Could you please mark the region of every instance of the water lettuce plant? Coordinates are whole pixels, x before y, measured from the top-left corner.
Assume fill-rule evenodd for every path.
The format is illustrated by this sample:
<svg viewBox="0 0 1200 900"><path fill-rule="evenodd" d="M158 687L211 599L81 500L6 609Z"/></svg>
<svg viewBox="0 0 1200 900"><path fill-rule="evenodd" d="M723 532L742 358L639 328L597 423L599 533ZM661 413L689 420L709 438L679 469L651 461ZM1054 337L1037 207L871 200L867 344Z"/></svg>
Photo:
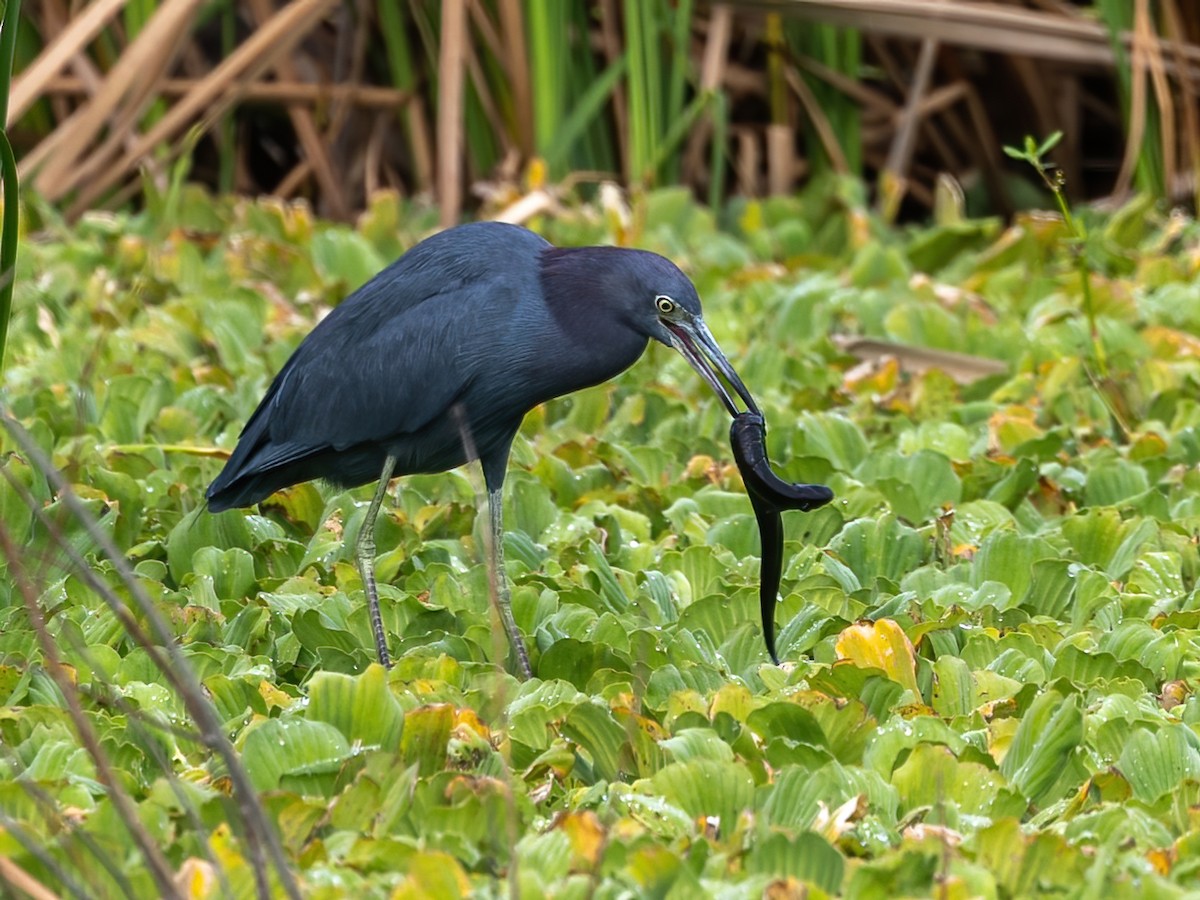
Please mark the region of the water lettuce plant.
<svg viewBox="0 0 1200 900"><path fill-rule="evenodd" d="M1197 888L1200 571L1200 228L1141 201L1106 217L1081 209L1092 243L1092 312L1109 374L1100 381L1084 365L1093 339L1061 218L1042 214L893 231L866 214L854 185L830 181L795 199L740 203L719 221L679 190L648 195L636 242L674 257L697 282L713 329L755 391L771 427L767 447L782 479L830 484L834 502L785 519L777 666L765 654L758 605L760 566L755 518L728 444L728 418L672 353L655 351L615 383L546 404L531 414L514 447L505 548L516 619L540 657L536 678L522 683L496 667L505 650L490 616L475 471L406 478L380 519L378 572L396 668L378 668L352 547L368 497L306 483L251 511L204 512L201 496L263 388L316 318L432 226L435 214L382 194L353 229L318 221L300 204L211 198L184 187L170 216L90 215L68 229L47 213L20 253L4 392L13 421L2 436L0 638L0 878L73 896L467 896L761 896L765 891L823 896L1181 896ZM606 219L582 206L533 224L558 243L607 240ZM990 360L983 377L964 375L947 351ZM159 619L180 662L167 664Z"/></svg>

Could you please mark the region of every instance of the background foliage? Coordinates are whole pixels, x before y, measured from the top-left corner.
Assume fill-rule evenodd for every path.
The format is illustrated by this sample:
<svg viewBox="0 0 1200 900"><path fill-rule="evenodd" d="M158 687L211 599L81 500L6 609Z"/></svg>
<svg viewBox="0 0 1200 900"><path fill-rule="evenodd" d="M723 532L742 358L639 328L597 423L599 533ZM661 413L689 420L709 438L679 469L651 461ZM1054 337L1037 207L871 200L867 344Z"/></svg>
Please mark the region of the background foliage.
<svg viewBox="0 0 1200 900"><path fill-rule="evenodd" d="M546 404L529 415L513 450L506 549L517 620L529 638L537 678L522 684L496 669L504 654L488 613L475 470L403 479L379 527L385 618L398 664L390 674L372 665L370 626L350 551L367 495L302 484L255 510L205 514L201 495L270 378L319 315L432 227L436 212L381 193L353 228L315 219L304 205L222 198L179 187L139 215L90 213L70 228L42 209L48 227L22 247L5 394L32 442L8 425L0 497L6 567L0 591L0 876L74 896L259 895L287 891L286 870L306 896L455 896L470 892L560 896L760 896L764 890L850 896L1179 896L1196 888L1200 760L1198 679L1200 227L1141 200L1106 218L1083 210L1094 317L1108 368L1098 371L1071 236L1057 217L952 221L897 232L867 213L855 183L825 180L797 198L737 203L720 224L681 188L647 194L632 221L580 204L532 224L561 244L628 239L676 258L697 282L713 329L764 407L775 464L790 478L831 483L838 499L813 515L790 514L779 640L784 666L767 663L757 617L758 546L749 504L730 460L726 416L678 356L659 347L615 383ZM963 385L898 344L987 356L1003 371ZM98 528L90 531L38 465L38 451L51 459ZM206 732L181 684L192 673L220 728ZM183 661L164 665L150 612L162 617ZM885 348L850 357L836 336L873 338ZM134 568L129 580L103 548L107 539ZM278 834L279 867L253 815ZM105 596L136 609L124 623Z"/></svg>
<svg viewBox="0 0 1200 900"><path fill-rule="evenodd" d="M685 184L715 208L728 196L788 195L806 179L831 172L862 177L877 187L875 203L886 216L923 217L935 207L940 190L964 193L975 212L1010 212L1040 203L1040 189L998 151L1030 134L1065 133L1055 155L1072 198L1128 198L1130 189L1193 203L1200 185L1200 5L1178 0L1004 0L786 0L701 4L688 0L391 0L352 3L333 0L106 0L77 9L62 0L41 0L24 11L10 126L21 167L39 193L77 216L97 206L116 208L144 192L146 179L163 191L174 159L194 160L193 177L221 190L308 197L321 213L348 222L379 186L436 198L447 226L466 208L506 209L533 194L536 208L552 207L559 185L612 180L632 189Z"/></svg>

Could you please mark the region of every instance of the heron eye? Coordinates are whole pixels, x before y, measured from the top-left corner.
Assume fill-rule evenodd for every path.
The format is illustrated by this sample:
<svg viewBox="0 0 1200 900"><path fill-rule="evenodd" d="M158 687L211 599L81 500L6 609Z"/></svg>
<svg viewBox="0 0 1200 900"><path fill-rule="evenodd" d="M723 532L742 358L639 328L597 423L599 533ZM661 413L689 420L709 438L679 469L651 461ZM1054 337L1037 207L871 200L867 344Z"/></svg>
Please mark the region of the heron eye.
<svg viewBox="0 0 1200 900"><path fill-rule="evenodd" d="M669 297L665 295L658 295L655 299L655 303L658 310L661 314L668 314L674 311L676 307L675 302Z"/></svg>

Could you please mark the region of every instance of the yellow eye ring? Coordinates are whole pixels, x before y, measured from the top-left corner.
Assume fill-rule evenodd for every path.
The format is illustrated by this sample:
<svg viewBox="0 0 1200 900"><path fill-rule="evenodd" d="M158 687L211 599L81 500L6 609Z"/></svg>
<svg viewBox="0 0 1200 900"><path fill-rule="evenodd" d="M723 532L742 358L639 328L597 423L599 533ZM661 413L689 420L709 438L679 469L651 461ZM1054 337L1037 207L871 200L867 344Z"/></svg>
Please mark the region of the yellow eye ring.
<svg viewBox="0 0 1200 900"><path fill-rule="evenodd" d="M658 295L655 299L655 304L660 314L668 314L674 311L676 307L676 303L669 297L665 295Z"/></svg>

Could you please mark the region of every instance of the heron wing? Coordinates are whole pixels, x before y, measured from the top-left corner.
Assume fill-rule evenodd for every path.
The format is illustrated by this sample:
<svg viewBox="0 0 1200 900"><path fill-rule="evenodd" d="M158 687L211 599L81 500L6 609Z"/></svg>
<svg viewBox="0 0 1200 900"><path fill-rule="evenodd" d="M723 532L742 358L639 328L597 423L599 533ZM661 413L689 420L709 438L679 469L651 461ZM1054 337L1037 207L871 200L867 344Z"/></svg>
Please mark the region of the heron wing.
<svg viewBox="0 0 1200 900"><path fill-rule="evenodd" d="M382 316L367 316L330 323L333 327L313 332L281 372L247 426L247 433L262 419L271 443L340 450L354 445L418 431L447 410L474 378L474 346L480 339L469 314L446 314L446 308L462 310L468 301L481 306L486 294L486 309L498 313L510 308L516 298L501 278L475 286L468 292L452 289L426 299L424 303Z"/></svg>
<svg viewBox="0 0 1200 900"><path fill-rule="evenodd" d="M419 432L450 409L471 387L489 356L485 348L501 345L522 297L537 289L537 256L549 244L529 231L491 222L457 228L423 242L357 291L314 328L283 367L245 427L225 469L209 489L210 502L238 482L281 467L297 466L297 481L315 476L299 464L312 457Z"/></svg>

